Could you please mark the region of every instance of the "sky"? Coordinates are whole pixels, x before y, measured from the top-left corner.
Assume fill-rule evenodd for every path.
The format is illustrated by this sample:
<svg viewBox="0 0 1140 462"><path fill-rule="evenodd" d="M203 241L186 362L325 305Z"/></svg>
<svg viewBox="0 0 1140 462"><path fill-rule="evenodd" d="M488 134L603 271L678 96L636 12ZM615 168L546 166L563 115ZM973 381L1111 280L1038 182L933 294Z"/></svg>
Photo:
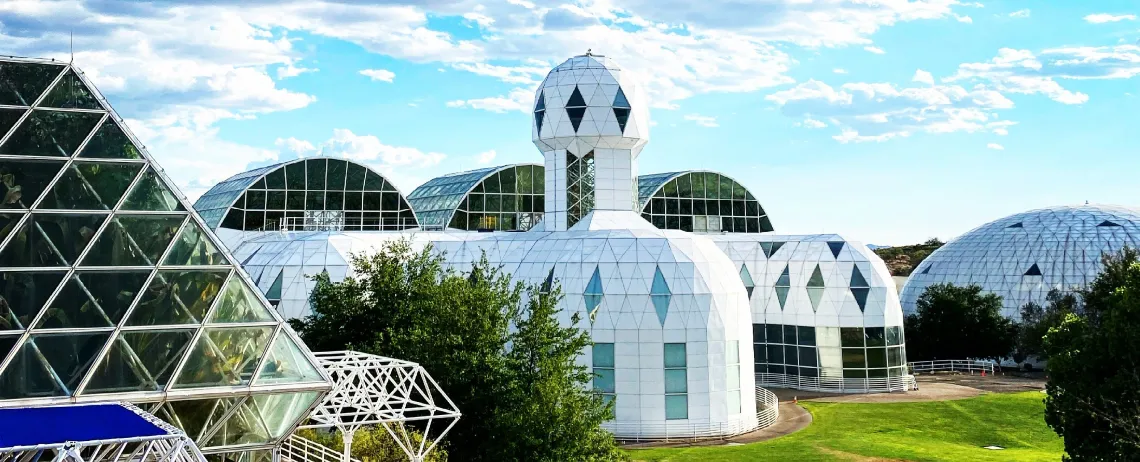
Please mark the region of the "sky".
<svg viewBox="0 0 1140 462"><path fill-rule="evenodd" d="M974 2L953 0L444 0L320 1L270 0L60 1L0 1L0 55L73 59L102 92L191 201L222 179L247 169L304 156L320 155L353 159L378 169L407 193L426 180L445 173L501 164L542 161L529 136L535 90L550 68L589 49L612 58L637 76L652 101L650 142L638 159L641 174L702 168L724 172L747 186L761 202L778 233L834 233L875 245L904 245L936 237L946 240L989 221L1028 209L1088 202L1140 206L1140 9L1134 0L1015 0Z"/></svg>

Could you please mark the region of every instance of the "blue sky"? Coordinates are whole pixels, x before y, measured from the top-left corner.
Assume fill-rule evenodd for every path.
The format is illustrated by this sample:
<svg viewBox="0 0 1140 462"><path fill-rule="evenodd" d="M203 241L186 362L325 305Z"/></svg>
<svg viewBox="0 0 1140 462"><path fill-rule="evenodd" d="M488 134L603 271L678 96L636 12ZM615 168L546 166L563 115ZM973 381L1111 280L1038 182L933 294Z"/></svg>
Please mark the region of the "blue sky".
<svg viewBox="0 0 1140 462"><path fill-rule="evenodd" d="M341 156L360 160L381 170L406 191L439 174L489 165L542 160L529 138L529 111L534 89L550 67L591 47L638 73L654 104L650 143L639 159L642 174L701 167L726 172L755 192L780 233L835 232L870 243L899 245L937 237L948 239L987 221L1032 208L1085 202L1140 206L1140 133L1140 5L1126 0L1053 1L859 0L580 0L481 0L292 1L26 2L0 2L0 54L66 58L73 32L76 64L98 85L187 195L194 199L216 181L248 168L307 155Z"/></svg>

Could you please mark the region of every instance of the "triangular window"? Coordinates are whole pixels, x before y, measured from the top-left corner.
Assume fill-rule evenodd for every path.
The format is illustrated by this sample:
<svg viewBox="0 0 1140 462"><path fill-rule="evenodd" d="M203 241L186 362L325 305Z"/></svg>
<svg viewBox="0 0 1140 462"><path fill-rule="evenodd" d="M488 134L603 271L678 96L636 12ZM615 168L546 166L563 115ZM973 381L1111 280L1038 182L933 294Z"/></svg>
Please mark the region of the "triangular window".
<svg viewBox="0 0 1140 462"><path fill-rule="evenodd" d="M601 281L599 268L596 267L589 281L583 294L587 312L592 323L595 319L604 295Z"/></svg>
<svg viewBox="0 0 1140 462"><path fill-rule="evenodd" d="M1043 274L1042 273L1038 265L1035 263L1023 274L1026 276L1040 276Z"/></svg>
<svg viewBox="0 0 1140 462"><path fill-rule="evenodd" d="M108 118L96 132L79 153L78 157L85 158L128 159L140 159L141 155L130 139L114 121Z"/></svg>
<svg viewBox="0 0 1140 462"><path fill-rule="evenodd" d="M857 288L870 287L867 281L859 270L857 266L853 266L849 287Z"/></svg>
<svg viewBox="0 0 1140 462"><path fill-rule="evenodd" d="M0 145L0 154L36 156L70 157L96 126L104 114L87 112L59 111L41 110L37 109L27 116L21 124L15 128L3 145Z"/></svg>
<svg viewBox="0 0 1140 462"><path fill-rule="evenodd" d="M777 294L781 309L785 308L787 297L790 287L790 268L787 264L775 284L775 290Z"/></svg>
<svg viewBox="0 0 1140 462"><path fill-rule="evenodd" d="M1097 225L1099 227L1120 227L1121 225L1111 221L1106 220Z"/></svg>
<svg viewBox="0 0 1140 462"><path fill-rule="evenodd" d="M260 303L255 294L242 279L235 273L231 278L217 307L207 322L212 323L274 322L274 317L266 307Z"/></svg>
<svg viewBox="0 0 1140 462"><path fill-rule="evenodd" d="M226 265L226 259L213 243L207 238L205 233L199 226L197 222L192 219L184 228L180 236L175 242L173 247L164 261L163 265L193 265L197 266L216 265Z"/></svg>
<svg viewBox="0 0 1140 462"><path fill-rule="evenodd" d="M194 330L176 330L150 331L125 331L121 333L104 360L99 363L98 367L84 391L106 393L134 391L160 391L167 385L174 370L186 351L194 334Z"/></svg>
<svg viewBox="0 0 1140 462"><path fill-rule="evenodd" d="M537 129L538 134L541 135L541 133L545 112L545 107L544 92L540 92L536 106L534 110L535 121Z"/></svg>
<svg viewBox="0 0 1140 462"><path fill-rule="evenodd" d="M1007 229L1010 228L1022 228L1024 227L1022 222L1018 222L1008 226L1007 225Z"/></svg>
<svg viewBox="0 0 1140 462"><path fill-rule="evenodd" d="M281 330L268 352L268 356L257 377L257 384L270 384L308 382L321 382L322 378L320 373L306 358L301 349L286 330Z"/></svg>
<svg viewBox="0 0 1140 462"><path fill-rule="evenodd" d="M64 68L62 65L9 62L2 62L0 66L0 105L31 106L48 87Z"/></svg>
<svg viewBox="0 0 1140 462"><path fill-rule="evenodd" d="M825 288L825 283L819 265L817 264L807 284L807 292L812 305L813 311L817 310Z"/></svg>
<svg viewBox="0 0 1140 462"><path fill-rule="evenodd" d="M928 274L932 266L932 264L928 264L920 273L921 274Z"/></svg>
<svg viewBox="0 0 1140 462"><path fill-rule="evenodd" d="M841 241L839 242L827 242L827 244L832 253L834 258L838 258L838 256L845 244L845 242Z"/></svg>
<svg viewBox="0 0 1140 462"><path fill-rule="evenodd" d="M84 109L99 110L103 109L99 102L78 77L73 70L69 70L52 89L38 107L53 108Z"/></svg>
<svg viewBox="0 0 1140 462"><path fill-rule="evenodd" d="M667 316L671 299L671 292L663 275L658 265L655 271L651 289L651 299L660 322L663 326Z"/></svg>
<svg viewBox="0 0 1140 462"><path fill-rule="evenodd" d="M575 132L576 133L585 114L587 105L578 88L576 86L565 107Z"/></svg>
<svg viewBox="0 0 1140 462"><path fill-rule="evenodd" d="M746 289L747 294L750 299L754 291L755 285L754 281L746 265L742 263L739 273L741 279Z"/></svg>
<svg viewBox="0 0 1140 462"><path fill-rule="evenodd" d="M631 107L622 89L619 86L619 90L615 96L613 104L613 112L621 130L623 134L631 111Z"/></svg>
<svg viewBox="0 0 1140 462"><path fill-rule="evenodd" d="M554 283L554 273L555 267L552 267L549 272L546 278L541 285L540 292L548 294L552 291Z"/></svg>

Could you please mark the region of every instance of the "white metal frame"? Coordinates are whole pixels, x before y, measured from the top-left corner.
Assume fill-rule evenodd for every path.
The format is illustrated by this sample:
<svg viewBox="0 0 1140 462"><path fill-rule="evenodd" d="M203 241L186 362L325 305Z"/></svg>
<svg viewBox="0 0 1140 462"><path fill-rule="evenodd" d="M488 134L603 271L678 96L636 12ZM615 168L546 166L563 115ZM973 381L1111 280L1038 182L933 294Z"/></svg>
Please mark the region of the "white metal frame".
<svg viewBox="0 0 1140 462"><path fill-rule="evenodd" d="M412 461L421 462L457 422L461 415L460 411L429 374L417 363L352 351L316 352L315 358L332 380L333 388L318 404L310 416L310 421L298 428L335 428L343 434L344 448L340 461L349 462L353 435L360 427L368 425L382 425ZM278 452L284 459L297 452L300 446L291 436ZM422 424L423 432L418 444L404 423Z"/></svg>
<svg viewBox="0 0 1140 462"><path fill-rule="evenodd" d="M30 446L0 447L0 462L10 462L44 460L49 453L53 462L93 462L110 461L153 462L205 462L205 458L191 439L180 430L156 417L129 403L117 403L121 406L130 410L166 432L164 435L87 441L71 441L60 443ZM98 422L90 422L89 425L98 425Z"/></svg>
<svg viewBox="0 0 1140 462"><path fill-rule="evenodd" d="M934 361L922 361L908 362L907 364L912 374L928 374L938 372L964 372L970 374L975 374L986 373L993 375L995 371L995 362L988 360L936 360Z"/></svg>

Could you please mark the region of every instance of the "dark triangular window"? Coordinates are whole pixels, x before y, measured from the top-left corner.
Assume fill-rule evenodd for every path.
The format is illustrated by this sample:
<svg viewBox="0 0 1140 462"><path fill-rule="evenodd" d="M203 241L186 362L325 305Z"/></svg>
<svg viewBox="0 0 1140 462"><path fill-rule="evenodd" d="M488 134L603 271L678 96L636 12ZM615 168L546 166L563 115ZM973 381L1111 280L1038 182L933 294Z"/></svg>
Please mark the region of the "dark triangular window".
<svg viewBox="0 0 1140 462"><path fill-rule="evenodd" d="M919 274L928 274L932 266L933 265L928 265L927 267L923 269L923 271Z"/></svg>
<svg viewBox="0 0 1140 462"><path fill-rule="evenodd" d="M534 110L535 121L537 129L538 134L541 135L542 126L544 118L545 112L544 92L540 92L537 103Z"/></svg>
<svg viewBox="0 0 1140 462"><path fill-rule="evenodd" d="M613 107L618 108L624 108L629 109L631 107L623 91L620 87L616 95L613 103Z"/></svg>
<svg viewBox="0 0 1140 462"><path fill-rule="evenodd" d="M841 242L827 242L833 256L833 257L837 258L839 253L843 249L845 242L839 241Z"/></svg>
<svg viewBox="0 0 1140 462"><path fill-rule="evenodd" d="M1097 225L1099 227L1119 227L1122 225L1117 224L1117 223L1106 220Z"/></svg>
<svg viewBox="0 0 1140 462"><path fill-rule="evenodd" d="M1023 228L1023 223L1021 222L1020 222L1007 226L1007 228Z"/></svg>
<svg viewBox="0 0 1140 462"><path fill-rule="evenodd" d="M29 106L42 94L63 69L62 65L6 62L0 65L0 104L6 105Z"/></svg>
<svg viewBox="0 0 1140 462"><path fill-rule="evenodd" d="M587 104L586 103L578 88L576 86L566 105L566 110L575 131L577 131L585 114Z"/></svg>
<svg viewBox="0 0 1140 462"><path fill-rule="evenodd" d="M573 107L586 107L587 105L579 89L576 86L565 106L568 108Z"/></svg>
<svg viewBox="0 0 1140 462"><path fill-rule="evenodd" d="M546 278L542 284L541 283L540 292L543 293L549 294L552 290L554 282L554 267L552 267Z"/></svg>
<svg viewBox="0 0 1140 462"><path fill-rule="evenodd" d="M540 92L540 94L534 110L537 112L538 111L544 111L545 109L544 92Z"/></svg>
<svg viewBox="0 0 1140 462"><path fill-rule="evenodd" d="M620 87L613 102L613 112L618 123L620 130L624 133L625 128L629 118L631 107L622 89Z"/></svg>
<svg viewBox="0 0 1140 462"><path fill-rule="evenodd" d="M82 109L98 110L103 108L95 97L75 74L74 69L67 72L40 103L39 107Z"/></svg>
<svg viewBox="0 0 1140 462"><path fill-rule="evenodd" d="M784 244L784 242L761 242L760 244L764 252L766 258L770 259L772 255L780 249Z"/></svg>
<svg viewBox="0 0 1140 462"><path fill-rule="evenodd" d="M1026 276L1041 276L1042 274L1041 270L1040 269L1037 264L1033 264L1024 274Z"/></svg>

